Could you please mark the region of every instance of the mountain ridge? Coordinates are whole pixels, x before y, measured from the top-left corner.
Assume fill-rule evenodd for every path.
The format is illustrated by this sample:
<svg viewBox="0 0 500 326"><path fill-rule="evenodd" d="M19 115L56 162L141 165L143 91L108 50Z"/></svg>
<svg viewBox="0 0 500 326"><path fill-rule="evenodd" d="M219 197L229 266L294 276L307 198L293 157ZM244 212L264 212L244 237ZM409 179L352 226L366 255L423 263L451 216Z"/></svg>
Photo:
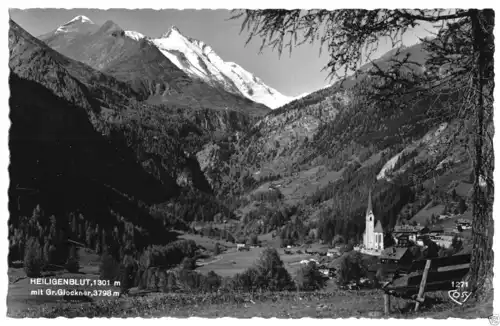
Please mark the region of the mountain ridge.
<svg viewBox="0 0 500 326"><path fill-rule="evenodd" d="M210 45L200 40L186 36L175 26L171 26L167 31L157 38L145 36L141 33L133 31L123 31L123 35L132 40L137 41L146 40L150 41L171 61L180 69L192 77L205 82L214 87L223 89L228 92L247 98L255 102L263 104L273 109L293 100L293 97L284 96L276 90L268 86L261 80L234 62L224 62L217 54ZM78 33L89 36L98 32L96 29L103 29L84 16L78 16L55 30L39 37L53 48L61 51L66 55L75 59L89 64L95 68L102 69L85 60L85 50L83 46L74 50L57 40L62 38L65 43L74 43ZM106 29L121 31L121 27L110 21L103 24L105 27L103 33ZM67 24L76 25L71 32L63 28ZM183 56L178 56L179 51Z"/></svg>
<svg viewBox="0 0 500 326"><path fill-rule="evenodd" d="M149 38L142 38L133 32L124 30L112 21L107 21L94 32L72 33L68 35L50 33L40 36L41 40L52 48L73 59L89 65L94 68L114 77L123 82L131 84L134 90L140 94L141 98L155 104L165 103L192 108L223 110L229 109L245 113L251 116L256 117L266 114L269 110L266 106L253 102L242 96L226 92L225 90L211 86L201 81L194 80L177 67L155 47Z"/></svg>

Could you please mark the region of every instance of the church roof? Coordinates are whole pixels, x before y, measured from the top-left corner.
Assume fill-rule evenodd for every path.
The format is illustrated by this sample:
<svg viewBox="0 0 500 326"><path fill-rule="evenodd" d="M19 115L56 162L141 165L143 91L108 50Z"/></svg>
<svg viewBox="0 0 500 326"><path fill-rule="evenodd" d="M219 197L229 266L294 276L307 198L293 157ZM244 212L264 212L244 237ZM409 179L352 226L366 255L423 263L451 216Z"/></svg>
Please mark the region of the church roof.
<svg viewBox="0 0 500 326"><path fill-rule="evenodd" d="M374 232L381 233L383 233L383 230L380 220L377 220L374 230Z"/></svg>

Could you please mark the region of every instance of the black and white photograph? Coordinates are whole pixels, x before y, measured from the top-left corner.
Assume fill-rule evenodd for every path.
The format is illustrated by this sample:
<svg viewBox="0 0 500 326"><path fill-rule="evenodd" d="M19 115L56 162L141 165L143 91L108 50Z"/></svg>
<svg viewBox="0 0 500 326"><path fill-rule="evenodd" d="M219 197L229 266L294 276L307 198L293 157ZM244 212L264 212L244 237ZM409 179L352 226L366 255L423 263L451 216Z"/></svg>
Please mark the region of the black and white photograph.
<svg viewBox="0 0 500 326"><path fill-rule="evenodd" d="M154 8L126 9L127 2L109 9L48 7L43 1L25 9L8 4L8 71L5 149L8 169L5 173L7 269L6 319L47 318L241 318L394 319L463 319L478 325L500 325L500 311L494 311L494 174L495 8L489 7L424 9L386 8L336 8L327 3L285 5L274 2L267 8L245 9L245 2L231 3L225 10L208 2L199 8ZM419 7L417 2L396 4L400 7Z"/></svg>

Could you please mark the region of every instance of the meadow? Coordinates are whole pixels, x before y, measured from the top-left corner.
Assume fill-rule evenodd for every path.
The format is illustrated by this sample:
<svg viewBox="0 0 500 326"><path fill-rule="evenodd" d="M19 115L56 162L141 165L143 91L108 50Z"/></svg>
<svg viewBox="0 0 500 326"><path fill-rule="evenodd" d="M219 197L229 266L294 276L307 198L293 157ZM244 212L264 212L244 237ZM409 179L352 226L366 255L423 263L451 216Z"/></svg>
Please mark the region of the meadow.
<svg viewBox="0 0 500 326"><path fill-rule="evenodd" d="M117 297L93 297L92 302L78 301L67 301L60 296L31 295L32 290L49 288L49 286L31 284L21 268L9 268L9 287L7 299L8 313L9 317L100 317L203 317L207 318L220 317L248 318L255 317L300 318L304 317L321 318L383 318L383 292L375 289L368 289L356 291L342 290L337 287L334 279L329 280L321 291L307 292L266 292L244 293L237 292L189 293L146 293L135 292ZM467 318L486 317L492 314L491 304L477 309L469 305L458 307L448 297L446 292L427 293L430 304L424 305L419 313L413 313L413 303L407 300L396 298L391 299L391 318L413 318L420 317L443 318L452 317ZM197 271L206 274L212 270L220 276L233 276L252 266L265 248L252 248L248 251L236 251L234 244L221 254L198 262ZM60 278L78 278L99 279L99 256L88 252L82 252L80 259L81 268L79 273L57 272L51 277ZM300 260L314 257L307 254L284 254L284 249L277 249L285 266L293 278L301 265ZM204 246L208 249L217 241L206 237L202 237ZM120 291L119 287L110 286L105 288L115 292ZM190 239L199 240L196 235L186 235ZM70 286L50 286L52 288L73 288ZM267 235L260 240L272 241L271 237ZM90 287L77 287L82 290Z"/></svg>
<svg viewBox="0 0 500 326"><path fill-rule="evenodd" d="M492 314L492 299L483 305L478 306L473 303L467 303L462 306L455 305L447 299L446 294L440 292L429 294L429 304L423 305L417 314L413 310L413 305L406 300L392 298L391 311L390 316L383 316L383 299L380 291L373 290L361 291L338 291L334 292L280 292L276 293L186 294L153 294L143 297L124 297L115 299L75 305L61 303L50 306L45 305L30 308L23 311L12 311L9 306L8 317L39 317L56 318L60 316L73 317L169 317L186 318L191 317L214 318L220 317L249 318L255 317L266 318L301 318L305 317L318 318L419 318L423 317L443 319L451 317L472 319L477 318L484 318Z"/></svg>

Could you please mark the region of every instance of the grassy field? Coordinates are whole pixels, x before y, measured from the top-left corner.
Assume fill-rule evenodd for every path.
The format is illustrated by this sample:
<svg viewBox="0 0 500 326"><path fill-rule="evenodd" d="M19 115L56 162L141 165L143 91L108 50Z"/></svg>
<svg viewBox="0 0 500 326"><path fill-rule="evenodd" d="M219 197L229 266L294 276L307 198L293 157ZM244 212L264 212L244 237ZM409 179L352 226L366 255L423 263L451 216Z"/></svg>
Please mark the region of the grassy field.
<svg viewBox="0 0 500 326"><path fill-rule="evenodd" d="M227 248L236 248L236 244L222 240L207 237L196 234L183 234L179 236L179 239L191 240L195 241L197 245L204 247L206 250L213 251L216 243L218 243L223 246Z"/></svg>
<svg viewBox="0 0 500 326"><path fill-rule="evenodd" d="M205 274L212 270L219 275L225 277L230 277L242 272L252 266L259 258L262 252L265 248L261 248L254 248L247 251L236 251L234 248L219 256L220 258L215 260L211 263L207 263L196 270ZM306 258L310 258L312 256L305 254L295 254L291 255L281 255L281 259L284 261L285 266L292 276L294 276L296 272L300 267L300 261Z"/></svg>
<svg viewBox="0 0 500 326"><path fill-rule="evenodd" d="M422 225L425 225L426 221L431 218L432 215L438 216L441 215L445 206L440 204L432 207L428 207L431 205L429 204L423 208L416 214L411 218L410 222L414 221Z"/></svg>
<svg viewBox="0 0 500 326"><path fill-rule="evenodd" d="M257 317L266 318L301 318L305 317L320 318L347 318L351 317L372 318L419 318L423 317L434 318L484 318L492 314L492 299L480 305L471 302L460 306L451 302L447 297L446 293L428 293L428 304L423 304L418 313L413 312L414 305L406 300L395 298L391 298L391 312L389 316L383 316L383 307L382 292L375 290L365 291L307 292L292 293L220 294L199 295L195 294L152 294L148 296L139 298L125 297L97 303L78 305L79 309L75 309L75 305L59 305L52 308L36 308L18 312L7 309L9 317L97 317L200 317L205 318L222 317L245 318Z"/></svg>

